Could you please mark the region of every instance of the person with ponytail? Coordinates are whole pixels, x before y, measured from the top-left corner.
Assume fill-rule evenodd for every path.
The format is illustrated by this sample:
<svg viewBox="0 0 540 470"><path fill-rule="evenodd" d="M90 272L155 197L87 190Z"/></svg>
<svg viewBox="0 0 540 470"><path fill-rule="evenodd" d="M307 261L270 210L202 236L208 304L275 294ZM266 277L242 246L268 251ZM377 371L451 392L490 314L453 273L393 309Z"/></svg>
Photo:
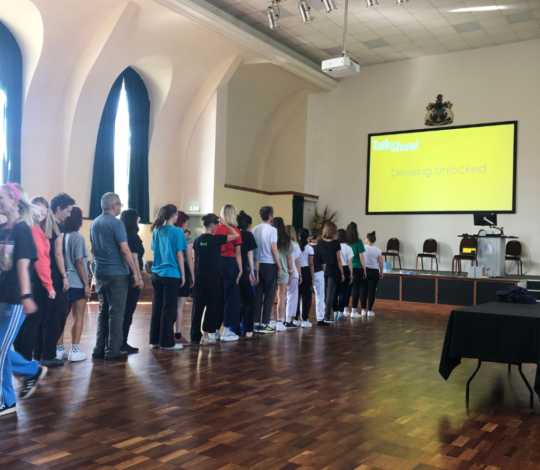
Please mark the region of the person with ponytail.
<svg viewBox="0 0 540 470"><path fill-rule="evenodd" d="M222 341L236 341L240 338L235 332L238 326L240 319L240 292L239 283L243 273L242 269L241 246L242 240L240 236L240 230L236 226L236 219L237 215L236 208L232 205L226 204L221 211L221 219L225 221L239 236L234 241L228 242L221 247L221 261L220 265L223 288L223 306L221 318L224 325L223 333L219 339ZM214 233L214 235L229 235L229 228L220 225ZM214 339L218 339L219 331L221 324L220 320Z"/></svg>
<svg viewBox="0 0 540 470"><path fill-rule="evenodd" d="M245 331L245 339L258 339L260 336L253 336L254 317L255 305L255 294L253 289L256 284L256 280L254 268L253 253L258 247L254 237L250 230L252 225L252 217L247 214L242 210L237 217L237 226L241 231L241 246L242 268L242 275L240 279L239 285L242 309L241 309Z"/></svg>
<svg viewBox="0 0 540 470"><path fill-rule="evenodd" d="M20 398L27 398L33 393L41 379L45 376L47 369L36 361L28 361L11 347L27 315L35 314L37 307L32 297L31 288L31 274L38 256L30 227L34 224L34 219L40 209L30 203L26 194L20 184L8 183L0 186L0 214L6 217L7 222L0 226L0 312L0 384L0 416L16 412L16 398L12 380L12 374L19 375L25 380L20 394Z"/></svg>
<svg viewBox="0 0 540 470"><path fill-rule="evenodd" d="M46 199L42 197L34 197L31 202L35 206L40 209L34 218L31 229L37 252L37 259L35 263L35 268L31 276L33 298L37 308L35 313L27 317L20 330L14 343L14 347L26 360L31 361L39 340L40 350L43 339L43 320L49 304L49 299L54 299L56 295L51 277L50 258L50 241L53 231L57 237L60 233Z"/></svg>
<svg viewBox="0 0 540 470"><path fill-rule="evenodd" d="M314 251L312 246L308 243L309 235L309 231L303 227L298 233L298 242L300 250L299 260L301 268L302 282L299 286L299 297L298 308L296 317L301 327L308 328L313 325L309 322L309 314L312 303L312 289L314 286Z"/></svg>
<svg viewBox="0 0 540 470"><path fill-rule="evenodd" d="M151 248L154 252L154 258L152 268L152 281L153 291L152 312L150 328L150 346L155 349L159 348L167 350L183 350L182 344L176 343L174 339L174 324L177 318L178 296L179 289L185 285L184 252L188 249L183 230L175 226L178 218L178 211L176 205L168 204L160 208L156 219L150 228L153 235Z"/></svg>
<svg viewBox="0 0 540 470"><path fill-rule="evenodd" d="M362 316L374 316L375 314L373 310L376 294L377 287L379 280L383 278L383 257L380 249L374 245L376 241L376 232L374 231L367 234L365 240L365 258L366 278L362 284L360 300L362 311Z"/></svg>
<svg viewBox="0 0 540 470"><path fill-rule="evenodd" d="M277 247L279 255L280 266L284 275L278 279L278 290L277 315L276 331L285 331L287 328L284 323L286 296L288 286L293 282L294 269L292 255L294 252L294 246L291 238L287 231L282 217L274 217L272 223L277 232Z"/></svg>
<svg viewBox="0 0 540 470"><path fill-rule="evenodd" d="M347 226L346 233L347 244L353 249L353 257L352 261L353 271L352 273L353 281L352 285L349 285L346 296L346 303L347 307L352 293L352 310L350 313L346 307L343 313L344 317L358 318L362 316L357 311L358 304L360 297L361 286L363 281L366 277L365 261L364 256L365 248L363 243L358 234L357 224L352 222Z"/></svg>
<svg viewBox="0 0 540 470"><path fill-rule="evenodd" d="M354 256L352 248L346 243L346 231L340 228L337 232L337 240L340 244L341 248L340 255L345 279L338 286L334 295L334 320L344 320L344 312L348 310L349 298L347 295L349 289L353 282L353 271L352 260Z"/></svg>
<svg viewBox="0 0 540 470"><path fill-rule="evenodd" d="M192 312L191 333L191 342L203 345L216 344L215 334L221 323L220 317L223 297L223 283L221 278L220 265L222 261L222 248L226 243L235 241L239 236L237 230L227 224L227 221L211 213L201 217L205 228L205 233L196 238L193 245L194 252L195 274L194 299ZM214 235L220 225L228 229L228 235Z"/></svg>
<svg viewBox="0 0 540 470"><path fill-rule="evenodd" d="M189 233L186 229L189 221L189 216L182 211L179 211L176 226L180 228L184 233L187 246L187 250L183 252L184 258L184 265L185 281L183 286L179 289L178 298L177 319L175 325L175 343L185 345L189 345L190 341L181 334L181 330L183 321L185 304L188 298L193 295L193 287L195 279L193 260L193 243Z"/></svg>

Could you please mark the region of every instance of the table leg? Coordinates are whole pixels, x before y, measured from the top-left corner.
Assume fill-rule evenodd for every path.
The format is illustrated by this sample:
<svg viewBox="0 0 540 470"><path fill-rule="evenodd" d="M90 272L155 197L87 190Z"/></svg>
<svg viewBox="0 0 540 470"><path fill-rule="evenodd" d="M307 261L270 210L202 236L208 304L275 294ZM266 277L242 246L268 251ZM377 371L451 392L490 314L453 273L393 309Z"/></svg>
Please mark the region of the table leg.
<svg viewBox="0 0 540 470"><path fill-rule="evenodd" d="M466 389L466 397L467 403L469 400L469 389L470 383L473 379L477 373L481 366L481 360L478 360L478 364L475 370L467 382Z"/></svg>
<svg viewBox="0 0 540 470"><path fill-rule="evenodd" d="M518 370L523 380L529 391L530 395L530 408L532 409L534 408L533 397L533 391L528 382L522 371L522 364L518 364Z"/></svg>

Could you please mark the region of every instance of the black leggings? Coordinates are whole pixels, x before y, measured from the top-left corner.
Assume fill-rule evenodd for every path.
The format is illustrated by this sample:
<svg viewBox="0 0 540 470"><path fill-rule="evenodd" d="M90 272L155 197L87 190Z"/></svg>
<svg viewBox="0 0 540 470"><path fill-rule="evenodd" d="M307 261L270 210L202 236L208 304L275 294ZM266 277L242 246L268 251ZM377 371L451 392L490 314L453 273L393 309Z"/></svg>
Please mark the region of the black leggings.
<svg viewBox="0 0 540 470"><path fill-rule="evenodd" d="M361 288L361 298L360 300L362 309L365 310L366 306L369 311L373 310L376 294L377 286L379 282L379 270L377 269L366 268L367 276L363 281Z"/></svg>
<svg viewBox="0 0 540 470"><path fill-rule="evenodd" d="M219 327L221 323L221 310L223 307L223 285L220 272L218 268L212 268L196 272L195 277L194 298L193 302L191 331L190 334L192 343L199 343L202 337L201 326L203 331L209 333L214 333Z"/></svg>
<svg viewBox="0 0 540 470"><path fill-rule="evenodd" d="M348 266L343 266L343 270L345 281L343 282L339 282L334 295L334 301L333 303L334 311L343 312L345 307L348 307L349 301L349 297L347 297L347 293L349 289L350 275L350 271Z"/></svg>
<svg viewBox="0 0 540 470"><path fill-rule="evenodd" d="M123 346L127 345L127 342L129 333L133 318L133 315L136 309L140 294L140 289L132 287L133 283L133 276L130 277L127 294L126 305L124 316L123 325Z"/></svg>
<svg viewBox="0 0 540 470"><path fill-rule="evenodd" d="M300 310L301 312L301 318L303 321L307 321L309 317L309 313L312 305L312 280L311 271L309 267L301 267L302 280L302 284L299 285L299 300L297 312L296 319L300 319ZM301 309L299 308L301 303Z"/></svg>
<svg viewBox="0 0 540 470"><path fill-rule="evenodd" d="M335 292L339 285L341 279L336 279L332 277L325 276L325 319L329 320L329 319L333 318L332 310L334 301Z"/></svg>
<svg viewBox="0 0 540 470"><path fill-rule="evenodd" d="M348 285L348 287L346 295L345 306L348 306L351 295L352 293L352 308L357 309L360 297L361 288L362 284L364 271L363 268L353 268L353 283Z"/></svg>
<svg viewBox="0 0 540 470"><path fill-rule="evenodd" d="M252 284L249 280L241 280L239 283L240 295L242 310L241 308L242 315L244 322L244 327L246 332L253 332L253 325L255 306L255 295Z"/></svg>

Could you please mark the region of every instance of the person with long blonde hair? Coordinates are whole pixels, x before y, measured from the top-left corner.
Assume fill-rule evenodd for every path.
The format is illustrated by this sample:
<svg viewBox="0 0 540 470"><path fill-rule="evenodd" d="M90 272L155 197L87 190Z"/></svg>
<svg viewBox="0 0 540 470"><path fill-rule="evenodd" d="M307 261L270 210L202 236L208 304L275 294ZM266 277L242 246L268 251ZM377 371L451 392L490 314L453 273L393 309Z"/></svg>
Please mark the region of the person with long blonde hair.
<svg viewBox="0 0 540 470"><path fill-rule="evenodd" d="M240 321L240 292L239 283L243 273L242 268L241 247L242 241L240 231L237 227L237 213L236 208L232 205L226 204L221 211L221 218L240 236L233 241L228 242L221 247L221 259L220 268L223 286L223 299L222 318L224 329L220 339L222 341L237 341L240 337L235 333ZM230 235L229 229L221 224L214 233L214 235ZM218 340L219 327L213 337ZM217 324L221 327L221 321Z"/></svg>
<svg viewBox="0 0 540 470"><path fill-rule="evenodd" d="M333 323L334 321L332 309L333 305L335 291L340 282L345 282L345 278L343 268L341 257L341 244L336 240L337 234L337 226L332 222L328 222L323 226L322 240L319 242L322 249L322 263L324 268L325 286L325 316L324 321L328 323Z"/></svg>
<svg viewBox="0 0 540 470"><path fill-rule="evenodd" d="M12 374L20 375L25 380L20 395L22 399L30 396L48 370L36 361L28 361L11 347L27 315L35 314L37 307L31 294L31 271L38 256L31 229L39 209L31 203L20 184L8 183L0 186L0 214L6 217L7 222L0 226L0 312L0 375L0 416L16 412L16 398L12 380Z"/></svg>
<svg viewBox="0 0 540 470"><path fill-rule="evenodd" d="M57 237L60 233L46 198L37 196L30 201L33 205L40 209L34 218L31 228L34 241L37 251L37 259L31 276L32 286L32 294L37 307L36 312L25 320L14 343L14 348L27 360L32 360L34 351L38 343L43 341L43 320L49 304L49 299L54 299L56 295L51 277L50 258L50 240L54 232Z"/></svg>

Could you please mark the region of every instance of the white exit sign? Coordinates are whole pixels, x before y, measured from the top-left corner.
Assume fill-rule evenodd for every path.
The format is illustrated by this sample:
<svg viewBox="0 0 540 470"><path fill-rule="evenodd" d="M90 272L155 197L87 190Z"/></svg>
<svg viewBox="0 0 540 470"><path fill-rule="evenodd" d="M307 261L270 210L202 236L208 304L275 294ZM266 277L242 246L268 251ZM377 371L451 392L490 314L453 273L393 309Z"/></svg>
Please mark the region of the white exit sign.
<svg viewBox="0 0 540 470"><path fill-rule="evenodd" d="M192 205L194 206L188 206L188 211L195 212L200 210L200 206L196 205L198 206Z"/></svg>

